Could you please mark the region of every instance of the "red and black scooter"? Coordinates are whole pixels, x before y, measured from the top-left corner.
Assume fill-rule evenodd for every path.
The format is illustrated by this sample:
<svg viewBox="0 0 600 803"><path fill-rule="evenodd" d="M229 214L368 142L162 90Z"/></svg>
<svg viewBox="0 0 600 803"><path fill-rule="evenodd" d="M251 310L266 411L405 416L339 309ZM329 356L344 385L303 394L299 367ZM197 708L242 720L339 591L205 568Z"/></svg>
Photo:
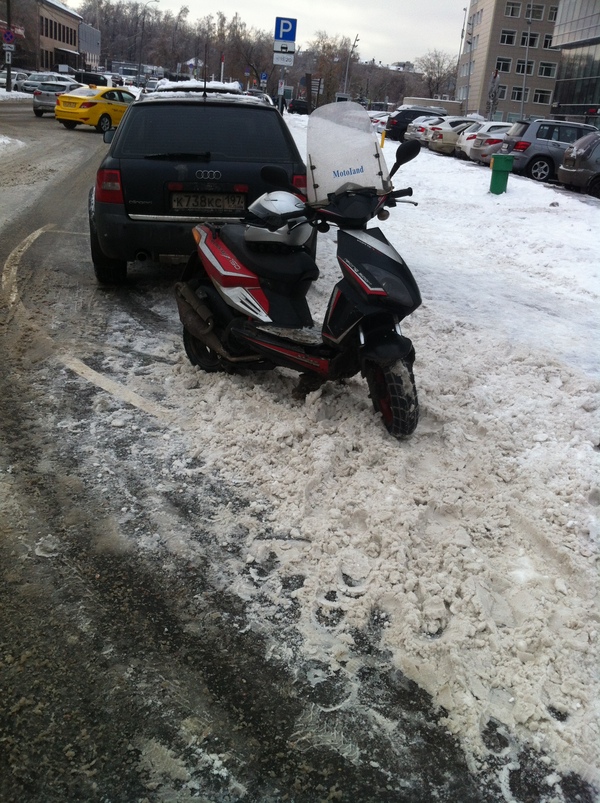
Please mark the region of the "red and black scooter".
<svg viewBox="0 0 600 803"><path fill-rule="evenodd" d="M283 170L274 167L264 168L263 177L268 183L286 188L267 193L251 205L244 223L198 224L193 233L198 246L175 290L184 332L184 345L191 363L206 371L273 368L281 365L302 373L294 395L301 398L328 380L340 380L360 373L366 378L374 408L379 411L389 432L398 439L411 434L417 426L419 412L413 369L415 354L411 341L401 333L400 323L421 304L419 289L403 259L377 227L366 228L374 217L385 220L400 197L413 195L411 189L393 191L391 178L399 167L419 153L418 143L406 142L397 149L395 164L389 174L366 112L360 105L346 102L322 107L311 114L308 129L307 199L299 197ZM307 247L315 228L326 232L331 224L338 227L337 257L343 278L333 288L322 327L315 327L305 295L320 272Z"/></svg>

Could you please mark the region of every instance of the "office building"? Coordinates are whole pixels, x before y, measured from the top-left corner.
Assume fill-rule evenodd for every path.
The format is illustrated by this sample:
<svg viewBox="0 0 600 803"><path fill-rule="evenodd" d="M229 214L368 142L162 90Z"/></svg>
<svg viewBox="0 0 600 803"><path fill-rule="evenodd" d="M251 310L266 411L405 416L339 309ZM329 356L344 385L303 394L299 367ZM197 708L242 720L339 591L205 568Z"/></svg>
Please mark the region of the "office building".
<svg viewBox="0 0 600 803"><path fill-rule="evenodd" d="M560 116L593 124L600 127L600 0L561 0L554 35L555 44L562 48L561 66L559 71L552 110L554 116Z"/></svg>
<svg viewBox="0 0 600 803"><path fill-rule="evenodd" d="M465 111L478 113L492 119L511 121L524 116L546 117L551 114L553 97L561 56L553 41L554 27L558 17L559 2L523 2L519 0L471 0L465 11L465 23L457 73L457 99L462 101Z"/></svg>

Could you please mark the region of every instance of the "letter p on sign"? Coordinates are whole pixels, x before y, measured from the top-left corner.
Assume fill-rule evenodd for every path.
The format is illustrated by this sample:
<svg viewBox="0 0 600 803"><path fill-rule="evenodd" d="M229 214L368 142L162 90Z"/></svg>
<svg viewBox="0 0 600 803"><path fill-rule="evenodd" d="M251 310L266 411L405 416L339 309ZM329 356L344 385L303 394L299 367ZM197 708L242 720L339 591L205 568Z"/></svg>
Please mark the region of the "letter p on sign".
<svg viewBox="0 0 600 803"><path fill-rule="evenodd" d="M277 17L276 20L274 39L292 42L295 42L296 36L296 28L297 20L295 19Z"/></svg>

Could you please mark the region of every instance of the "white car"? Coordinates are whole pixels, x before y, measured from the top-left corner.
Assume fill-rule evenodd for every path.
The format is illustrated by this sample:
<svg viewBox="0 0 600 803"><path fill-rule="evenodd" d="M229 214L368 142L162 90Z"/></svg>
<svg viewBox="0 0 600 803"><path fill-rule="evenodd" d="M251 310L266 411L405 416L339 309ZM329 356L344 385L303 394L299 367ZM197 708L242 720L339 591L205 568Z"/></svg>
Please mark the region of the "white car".
<svg viewBox="0 0 600 803"><path fill-rule="evenodd" d="M28 79L28 74L22 71L11 69L11 82L13 91L22 91L22 83ZM3 70L0 74L0 88L6 89L7 71Z"/></svg>
<svg viewBox="0 0 600 803"><path fill-rule="evenodd" d="M40 72L29 75L21 84L21 91L31 94L38 88L41 83L61 81L64 81L67 75L63 73L63 74L51 72Z"/></svg>
<svg viewBox="0 0 600 803"><path fill-rule="evenodd" d="M407 125L407 129L404 135L404 140L416 140L423 144L425 144L426 137L428 126L440 123L446 118L438 115L436 116L426 115L417 118Z"/></svg>
<svg viewBox="0 0 600 803"><path fill-rule="evenodd" d="M478 160L473 158L472 150L478 140L506 133L511 126L511 123L495 121L488 121L481 123L476 123L463 131L458 138L455 147L454 155L460 158Z"/></svg>

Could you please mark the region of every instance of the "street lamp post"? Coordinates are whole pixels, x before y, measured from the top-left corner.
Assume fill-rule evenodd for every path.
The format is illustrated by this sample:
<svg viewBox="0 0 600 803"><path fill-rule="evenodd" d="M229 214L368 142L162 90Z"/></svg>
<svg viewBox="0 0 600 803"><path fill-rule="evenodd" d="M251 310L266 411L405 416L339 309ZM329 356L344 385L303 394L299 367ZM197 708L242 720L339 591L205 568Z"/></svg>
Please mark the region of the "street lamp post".
<svg viewBox="0 0 600 803"><path fill-rule="evenodd" d="M524 109L526 90L526 84L528 65L528 59L531 31L532 18L526 18L526 22L528 26L527 31L527 35L525 57L525 62L523 76L522 93L520 109L520 115L522 119L524 116Z"/></svg>
<svg viewBox="0 0 600 803"><path fill-rule="evenodd" d="M348 57L346 68L345 76L344 89L344 93L347 93L347 88L349 69L352 54L356 48L359 41L358 35L356 35L354 42L349 52Z"/></svg>
<svg viewBox="0 0 600 803"><path fill-rule="evenodd" d="M143 7L142 16L142 23L140 41L140 47L138 69L138 82L140 79L142 66L143 50L144 34L145 20L146 10L149 4L160 2L158 0L147 0Z"/></svg>

